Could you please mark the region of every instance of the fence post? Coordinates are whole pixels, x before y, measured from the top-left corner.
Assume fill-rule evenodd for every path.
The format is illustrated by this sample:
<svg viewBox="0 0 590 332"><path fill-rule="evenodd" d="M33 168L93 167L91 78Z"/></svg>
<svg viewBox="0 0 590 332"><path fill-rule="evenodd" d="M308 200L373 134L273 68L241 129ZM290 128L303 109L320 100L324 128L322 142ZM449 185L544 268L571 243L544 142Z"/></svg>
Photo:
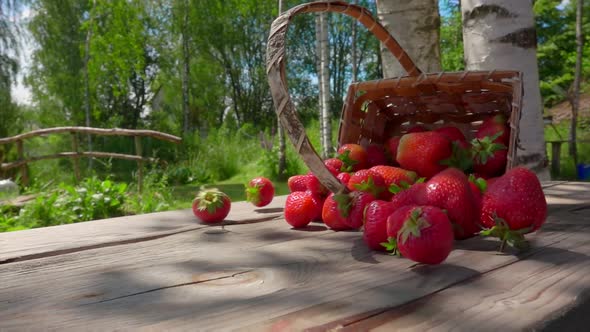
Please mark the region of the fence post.
<svg viewBox="0 0 590 332"><path fill-rule="evenodd" d="M552 150L551 171L555 176L558 176L560 172L560 158L562 141L553 141L551 142Z"/></svg>
<svg viewBox="0 0 590 332"><path fill-rule="evenodd" d="M72 146L73 152L74 152L78 155L73 157L73 164L76 183L80 183L79 182L81 178L79 163L79 155L78 157L79 151L79 145L78 136L76 132L71 132L72 138Z"/></svg>
<svg viewBox="0 0 590 332"><path fill-rule="evenodd" d="M29 178L27 170L27 164L26 162L20 167L21 169L21 181L24 186L28 186L29 184ZM17 140L16 143L17 147L18 159L20 161L24 161L25 159L24 153L23 140Z"/></svg>
<svg viewBox="0 0 590 332"><path fill-rule="evenodd" d="M141 195L142 192L143 174L143 159L139 159L137 163L138 163L138 191ZM136 155L142 158L142 150L141 137L139 136L134 136L135 144Z"/></svg>

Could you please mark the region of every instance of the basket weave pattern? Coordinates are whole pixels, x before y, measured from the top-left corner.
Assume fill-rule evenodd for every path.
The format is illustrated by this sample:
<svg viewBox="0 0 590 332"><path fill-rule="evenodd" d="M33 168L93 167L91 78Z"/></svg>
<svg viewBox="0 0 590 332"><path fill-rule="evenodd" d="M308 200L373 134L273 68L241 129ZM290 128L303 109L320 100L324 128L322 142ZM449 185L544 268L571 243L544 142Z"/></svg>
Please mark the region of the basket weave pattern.
<svg viewBox="0 0 590 332"><path fill-rule="evenodd" d="M288 92L285 71L285 37L288 25L293 16L303 13L326 11L341 13L355 18L372 32L398 60L409 76L350 84L342 112L339 133L339 144L356 143L366 146L372 143L382 144L390 137L403 134L412 126L419 124L431 129L449 125L459 128L468 139L472 138L483 120L499 113L506 114L511 129L508 153L507 170L515 166L518 130L522 100L522 73L515 71L472 71L424 74L415 65L407 54L381 24L374 19L369 11L361 7L342 2L313 2L295 7L284 13L273 22L267 48L267 73L276 112L291 141L309 168L331 192L345 192L346 188L329 172L311 144L299 119Z"/></svg>

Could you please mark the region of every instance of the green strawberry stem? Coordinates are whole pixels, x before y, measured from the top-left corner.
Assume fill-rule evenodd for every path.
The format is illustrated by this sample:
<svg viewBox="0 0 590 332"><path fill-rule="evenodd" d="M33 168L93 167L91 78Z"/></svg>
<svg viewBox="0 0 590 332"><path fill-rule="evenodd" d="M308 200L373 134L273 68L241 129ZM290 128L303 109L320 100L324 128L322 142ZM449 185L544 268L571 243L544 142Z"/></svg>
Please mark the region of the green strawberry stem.
<svg viewBox="0 0 590 332"><path fill-rule="evenodd" d="M474 174L470 174L468 180L470 182L474 184L479 190L482 194L486 192L487 188L487 181L484 179L480 177L476 178Z"/></svg>
<svg viewBox="0 0 590 332"><path fill-rule="evenodd" d="M421 230L430 226L427 220L421 217L422 213L422 209L416 207L411 213L408 219L404 221L402 228L398 231L398 241L401 236L401 241L404 245L410 235L411 235L417 238L421 236Z"/></svg>
<svg viewBox="0 0 590 332"><path fill-rule="evenodd" d="M439 162L441 165L445 165L451 167L457 168L465 172L467 172L472 168L473 164L472 159L473 161L473 154L472 150L467 148L463 148L459 143L454 141L452 144L452 153L450 157Z"/></svg>
<svg viewBox="0 0 590 332"><path fill-rule="evenodd" d="M476 138L471 141L473 157L473 160L481 164L486 164L489 157L492 157L496 151L503 150L507 149L506 145L493 142L504 132L502 130L494 135L485 137L481 139Z"/></svg>
<svg viewBox="0 0 590 332"><path fill-rule="evenodd" d="M388 242L383 242L379 244L384 247L386 251L390 252L390 255L398 256L401 257L401 253L399 251L397 246L397 242L396 238L392 237L388 237Z"/></svg>
<svg viewBox="0 0 590 332"><path fill-rule="evenodd" d="M501 244L498 251L503 253L506 246L506 244L520 251L528 250L530 246L524 235L532 230L532 227L527 227L520 229L516 230L512 230L504 219L495 216L493 221L497 224L490 228L480 231L480 235L488 237L496 237L502 240Z"/></svg>
<svg viewBox="0 0 590 332"><path fill-rule="evenodd" d="M352 207L352 198L347 194L335 194L333 197L334 201L336 201L338 208L339 211L342 216L346 218L349 214Z"/></svg>
<svg viewBox="0 0 590 332"><path fill-rule="evenodd" d="M367 180L353 186L358 190L370 193L375 197L377 197L384 189L380 187L375 186L375 184L372 176L369 176Z"/></svg>
<svg viewBox="0 0 590 332"><path fill-rule="evenodd" d="M343 165L340 170L344 172L348 172L352 171L354 165L358 163L359 162L355 160L350 158L350 150L345 150L343 153L338 155L336 159L340 159L343 163Z"/></svg>

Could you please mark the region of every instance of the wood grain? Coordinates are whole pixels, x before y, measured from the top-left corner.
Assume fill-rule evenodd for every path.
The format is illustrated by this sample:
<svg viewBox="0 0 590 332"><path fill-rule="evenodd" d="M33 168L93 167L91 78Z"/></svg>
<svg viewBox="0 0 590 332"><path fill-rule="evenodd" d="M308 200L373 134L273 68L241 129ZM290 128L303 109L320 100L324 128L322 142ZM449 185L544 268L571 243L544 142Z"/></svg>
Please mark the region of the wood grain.
<svg viewBox="0 0 590 332"><path fill-rule="evenodd" d="M65 225L55 226L8 233L0 233L0 264L10 262L32 259L109 246L120 245L159 238L210 226L198 223L190 209L181 210L122 217ZM255 222L274 219L281 216L286 196L278 196L268 206L262 209L258 209L246 202L233 202L231 212L226 219L226 224Z"/></svg>
<svg viewBox="0 0 590 332"><path fill-rule="evenodd" d="M294 231L280 218L266 221L250 208L225 227L201 227L149 240L84 250L0 265L0 330L87 329L109 330L139 328L155 330L310 330L346 329L354 330L407 328L412 330L435 329L477 330L498 327L508 331L534 326L574 305L579 292L589 290L590 220L571 214L588 203L578 204L577 196L586 192L568 184L550 186L555 192L574 191L570 202L551 212L547 223L539 233L532 235L533 250L521 255L495 253L498 241L475 239L460 242L446 262L438 266L422 266L407 260L369 251L363 243L358 232L331 232L318 223L304 231ZM140 221L130 227L141 238ZM515 325L509 325L496 316L508 316ZM110 230L102 234L121 239ZM280 214L271 208L266 215ZM159 222L155 219L148 222L153 226ZM590 184L579 184L589 190ZM104 232L100 226L94 232Z"/></svg>

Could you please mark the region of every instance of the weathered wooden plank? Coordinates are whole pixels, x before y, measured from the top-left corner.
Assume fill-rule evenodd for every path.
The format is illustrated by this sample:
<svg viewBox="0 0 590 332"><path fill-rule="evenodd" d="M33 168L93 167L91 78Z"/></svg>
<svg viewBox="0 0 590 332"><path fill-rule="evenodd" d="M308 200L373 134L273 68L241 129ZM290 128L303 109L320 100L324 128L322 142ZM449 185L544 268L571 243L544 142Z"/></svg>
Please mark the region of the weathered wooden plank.
<svg viewBox="0 0 590 332"><path fill-rule="evenodd" d="M196 229L208 227L197 222L190 209L107 219L74 224L48 227L7 233L0 233L0 264L10 262L43 257L107 246L118 245L163 237ZM246 202L234 202L225 224L231 224L267 220L280 217L286 196L274 197L273 202L263 209L258 209Z"/></svg>
<svg viewBox="0 0 590 332"><path fill-rule="evenodd" d="M590 245L589 228L585 228L584 232L574 233L569 237L525 259L514 263L504 268L495 270L480 277L444 290L431 296L344 326L340 324L343 331L357 331L361 330L390 331L394 330L439 331L459 330L464 331L517 331L542 329L554 320L559 319L576 305L586 305L590 298ZM576 329L570 324L571 330L585 330L586 326L578 325ZM589 322L587 316L583 319L578 318L577 324Z"/></svg>
<svg viewBox="0 0 590 332"><path fill-rule="evenodd" d="M416 265L407 260L371 252L364 246L358 232L330 232L316 225L317 232L292 231L284 221L227 226L230 232L220 233L218 228L198 229L157 239L115 247L109 247L28 261L0 265L0 328L29 329L50 328L54 329L77 328L121 329L139 327L147 327L158 330L171 329L225 330L239 328L248 330L299 329L321 326L329 322L358 321L453 288L465 281L512 267L520 259L534 260L553 250L558 243L570 243L587 256L590 250L579 237L589 231L590 224L552 215L544 230L535 236L534 250L523 256L499 255L494 252L498 242L475 239L461 242L445 263L434 267Z"/></svg>

